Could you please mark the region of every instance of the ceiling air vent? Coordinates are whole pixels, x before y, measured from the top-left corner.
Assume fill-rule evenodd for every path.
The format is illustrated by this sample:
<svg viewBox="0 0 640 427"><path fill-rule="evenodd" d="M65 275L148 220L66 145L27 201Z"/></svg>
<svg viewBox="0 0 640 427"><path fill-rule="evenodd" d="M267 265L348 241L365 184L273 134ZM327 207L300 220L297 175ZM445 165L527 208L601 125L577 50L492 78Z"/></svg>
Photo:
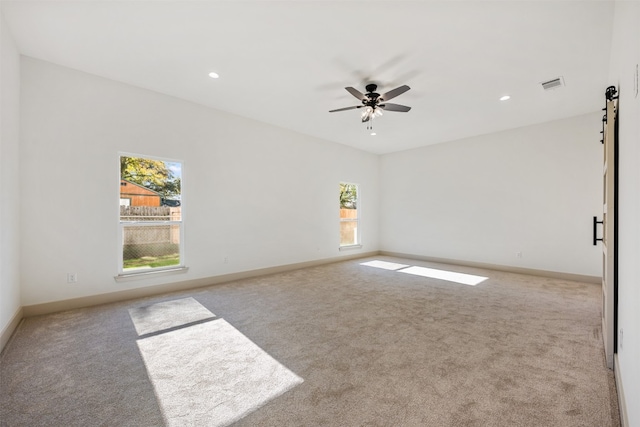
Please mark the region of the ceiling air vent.
<svg viewBox="0 0 640 427"><path fill-rule="evenodd" d="M544 90L549 90L554 89L565 86L563 76L547 81L543 82L542 81L541 85Z"/></svg>

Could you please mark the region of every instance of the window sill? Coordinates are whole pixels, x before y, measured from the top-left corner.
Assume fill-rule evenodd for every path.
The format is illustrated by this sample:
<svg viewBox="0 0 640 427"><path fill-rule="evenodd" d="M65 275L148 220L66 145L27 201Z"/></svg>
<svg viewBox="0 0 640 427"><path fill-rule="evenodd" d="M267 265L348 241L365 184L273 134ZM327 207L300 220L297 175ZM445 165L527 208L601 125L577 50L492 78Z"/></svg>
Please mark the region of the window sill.
<svg viewBox="0 0 640 427"><path fill-rule="evenodd" d="M355 245L341 246L339 247L339 251L350 250L357 249L361 249L362 247L362 245L361 244L357 244Z"/></svg>
<svg viewBox="0 0 640 427"><path fill-rule="evenodd" d="M128 281L144 279L152 277L168 275L186 273L189 268L187 267L178 267L169 269L155 270L149 271L143 270L135 272L127 273L120 274L114 277L116 282L124 282Z"/></svg>

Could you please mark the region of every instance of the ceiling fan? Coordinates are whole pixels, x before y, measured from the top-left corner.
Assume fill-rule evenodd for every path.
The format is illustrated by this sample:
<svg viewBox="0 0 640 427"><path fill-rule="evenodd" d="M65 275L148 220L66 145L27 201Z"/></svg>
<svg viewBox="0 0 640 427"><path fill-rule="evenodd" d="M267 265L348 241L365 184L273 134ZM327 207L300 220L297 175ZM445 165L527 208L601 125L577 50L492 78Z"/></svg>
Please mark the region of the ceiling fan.
<svg viewBox="0 0 640 427"><path fill-rule="evenodd" d="M377 88L376 84L370 83L365 88L367 92L364 94L352 87L345 88L348 92L361 101L362 105L354 106L331 110L328 112L336 112L364 108L362 115L362 122L368 122L374 118L382 115L382 110L387 111L406 112L410 111L411 107L386 102L408 91L411 87L404 85L383 94L376 93Z"/></svg>

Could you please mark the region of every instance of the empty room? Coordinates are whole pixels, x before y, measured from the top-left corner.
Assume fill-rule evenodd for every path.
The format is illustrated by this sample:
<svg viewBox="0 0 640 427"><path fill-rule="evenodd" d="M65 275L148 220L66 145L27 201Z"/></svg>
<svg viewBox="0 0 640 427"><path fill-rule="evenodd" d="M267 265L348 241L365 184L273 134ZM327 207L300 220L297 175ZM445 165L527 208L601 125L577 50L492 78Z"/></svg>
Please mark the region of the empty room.
<svg viewBox="0 0 640 427"><path fill-rule="evenodd" d="M584 1L127 1L1 0L0 5L0 426L640 426L640 1Z"/></svg>

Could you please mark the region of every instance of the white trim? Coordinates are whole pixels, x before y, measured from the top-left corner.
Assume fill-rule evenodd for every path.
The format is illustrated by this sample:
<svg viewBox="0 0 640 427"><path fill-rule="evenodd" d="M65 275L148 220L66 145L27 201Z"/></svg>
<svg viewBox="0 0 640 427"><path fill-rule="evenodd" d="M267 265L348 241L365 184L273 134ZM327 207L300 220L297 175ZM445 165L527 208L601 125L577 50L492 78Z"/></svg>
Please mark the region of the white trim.
<svg viewBox="0 0 640 427"><path fill-rule="evenodd" d="M378 254L397 258L410 259L430 262L453 265L481 268L486 269L521 274L567 280L589 283L602 286L602 276L593 276L553 271L519 267L462 260L454 259L433 257L414 254L401 253L390 251L380 250Z"/></svg>
<svg viewBox="0 0 640 427"><path fill-rule="evenodd" d="M123 225L129 226L133 225L138 226L148 226L169 225L178 225L182 223L182 221L169 220L165 221L155 221L149 220L151 221L120 221L120 224Z"/></svg>
<svg viewBox="0 0 640 427"><path fill-rule="evenodd" d="M354 244L356 245L347 245L341 246L339 247L339 251L349 250L356 249L361 249L363 245L359 244Z"/></svg>
<svg viewBox="0 0 640 427"><path fill-rule="evenodd" d="M619 413L620 417L620 425L623 427L629 427L628 415L627 411L626 402L626 398L624 392L622 380L619 367L619 362L618 355L617 352L614 356L614 371L616 388L618 400Z"/></svg>
<svg viewBox="0 0 640 427"><path fill-rule="evenodd" d="M207 287L222 283L305 268L356 259L371 257L378 255L377 251L360 253L313 260L291 264L280 265L252 270L239 272L216 276L210 276L201 278L147 286L130 288L124 290L70 299L24 306L24 317L40 315L87 307L102 304L128 300L138 298L158 295L171 292L190 290L202 287Z"/></svg>
<svg viewBox="0 0 640 427"><path fill-rule="evenodd" d="M360 228L362 211L361 208L361 188L360 184L351 182L344 181L340 181L339 184L352 185L356 186L356 210L357 218L340 218L340 215L338 215L339 220L339 224L346 222L356 222L356 244L343 245L339 244L339 250L343 250L343 248L349 249L350 248L361 248L362 244L361 227ZM340 204L338 204L338 210L340 210Z"/></svg>
<svg viewBox="0 0 640 427"><path fill-rule="evenodd" d="M418 260L429 260L433 262L443 262L444 260L413 255L402 254L402 256L386 251L370 251L357 253L290 264L280 265L258 269L182 281L139 287L108 293L51 302L29 305L22 308L24 317L53 313L73 309L143 297L152 296L170 292L182 291L265 275L355 259L363 259L382 255ZM587 278L598 279L600 277L582 276L541 270L527 269L516 269L506 266L494 265L457 261L457 265L468 266L547 277L586 282L591 282ZM454 260L448 260L450 265Z"/></svg>
<svg viewBox="0 0 640 427"><path fill-rule="evenodd" d="M184 176L185 162L182 160L142 154L119 151L117 154L118 158L118 184L123 180L120 174L120 161L121 157L130 157L148 159L161 161L167 163L176 163L180 164L180 178L181 182L180 201L180 220L156 221L120 221L120 207L118 204L117 221L117 238L118 240L116 262L118 274L114 277L118 282L131 280L131 277L138 276L147 276L153 273L163 273L167 274L168 271L174 271L187 270L185 257L185 223L184 194ZM151 269L125 270L123 257L124 227L133 225L137 226L168 225L179 225L179 255L180 263L176 265L164 267L159 267ZM120 186L118 186L118 200L120 200Z"/></svg>
<svg viewBox="0 0 640 427"><path fill-rule="evenodd" d="M10 320L0 333L0 351L1 353L9 342L15 331L24 317L23 308L19 307L14 314Z"/></svg>
<svg viewBox="0 0 640 427"><path fill-rule="evenodd" d="M189 268L184 266L180 267L168 267L162 268L162 267L150 269L143 269L135 271L128 272L114 276L115 282L123 282L143 279L151 277L155 277L159 275L168 275L188 272Z"/></svg>
<svg viewBox="0 0 640 427"><path fill-rule="evenodd" d="M147 158L150 159L157 160L165 162L180 163L184 163L182 160L171 158L159 156L151 155L146 155L138 153L127 152L123 151L119 151L118 154L118 158L122 156L129 157Z"/></svg>

